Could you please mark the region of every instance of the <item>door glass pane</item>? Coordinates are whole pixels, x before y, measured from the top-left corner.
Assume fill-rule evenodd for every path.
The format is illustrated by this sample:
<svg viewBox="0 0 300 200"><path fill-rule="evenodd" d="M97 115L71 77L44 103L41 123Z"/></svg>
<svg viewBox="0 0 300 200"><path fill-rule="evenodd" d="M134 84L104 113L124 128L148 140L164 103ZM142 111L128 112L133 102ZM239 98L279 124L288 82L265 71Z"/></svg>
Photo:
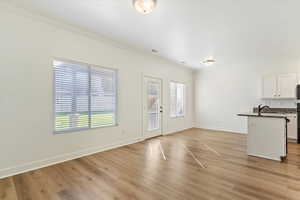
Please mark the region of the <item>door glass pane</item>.
<svg viewBox="0 0 300 200"><path fill-rule="evenodd" d="M148 131L151 131L159 129L160 125L159 116L160 112L159 110L160 104L159 99L160 101L160 84L156 82L150 81L148 81L147 94L147 103L148 121Z"/></svg>

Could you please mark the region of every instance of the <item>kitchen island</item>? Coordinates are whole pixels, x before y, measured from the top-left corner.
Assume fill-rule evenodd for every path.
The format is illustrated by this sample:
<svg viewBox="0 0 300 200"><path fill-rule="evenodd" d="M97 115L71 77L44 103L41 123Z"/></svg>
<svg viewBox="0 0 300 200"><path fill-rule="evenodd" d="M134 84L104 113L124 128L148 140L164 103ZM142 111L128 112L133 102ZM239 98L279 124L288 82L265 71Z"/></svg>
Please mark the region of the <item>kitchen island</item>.
<svg viewBox="0 0 300 200"><path fill-rule="evenodd" d="M247 117L248 123L247 148L247 154L251 156L261 157L278 161L282 161L287 155L287 124L289 120L285 114L280 114L264 113L260 115L257 113L242 113L237 115Z"/></svg>

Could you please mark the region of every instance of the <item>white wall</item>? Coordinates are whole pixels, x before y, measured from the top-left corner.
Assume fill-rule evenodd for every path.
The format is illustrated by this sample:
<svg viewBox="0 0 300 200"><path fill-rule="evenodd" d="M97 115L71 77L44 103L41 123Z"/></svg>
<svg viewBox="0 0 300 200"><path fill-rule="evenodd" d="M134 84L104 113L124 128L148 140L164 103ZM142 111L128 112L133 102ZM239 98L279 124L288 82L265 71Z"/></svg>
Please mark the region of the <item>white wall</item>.
<svg viewBox="0 0 300 200"><path fill-rule="evenodd" d="M0 64L1 68L0 79L0 125L0 177L2 177L30 169L91 153L115 146L138 141L142 136L142 74L163 78L163 91L165 111L163 118L163 129L165 134L193 127L194 114L193 79L192 70L182 67L156 56L135 50L131 50L115 43L64 25L15 9L8 9L0 4L0 22L1 26L0 41ZM51 64L54 57L68 59L108 67L117 68L119 72L119 126L115 127L90 130L59 135L53 135L53 77ZM185 118L171 119L169 115L169 80L175 80L187 83L187 114Z"/></svg>
<svg viewBox="0 0 300 200"><path fill-rule="evenodd" d="M243 59L239 60L235 59L220 59L216 65L210 66L198 71L199 72L195 75L196 121L196 126L201 128L230 131L234 132L245 133L247 132L247 123L245 117L238 117L237 114L239 113L252 111L252 108L260 103L266 104L272 107L296 107L292 100L261 101L261 91L262 77L269 74L292 73L300 73L300 59L294 59L286 57L286 59L280 58L273 58L266 60L261 60L257 54L257 59Z"/></svg>

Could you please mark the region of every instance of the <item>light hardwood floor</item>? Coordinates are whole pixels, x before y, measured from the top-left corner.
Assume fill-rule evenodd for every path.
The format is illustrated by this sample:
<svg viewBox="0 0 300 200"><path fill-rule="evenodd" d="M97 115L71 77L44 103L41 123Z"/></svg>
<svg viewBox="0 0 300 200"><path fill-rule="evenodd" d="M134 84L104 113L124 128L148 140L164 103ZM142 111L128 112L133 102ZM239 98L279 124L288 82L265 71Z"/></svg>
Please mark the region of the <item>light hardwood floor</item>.
<svg viewBox="0 0 300 200"><path fill-rule="evenodd" d="M193 199L198 200L206 199L213 200L256 199L271 200L300 199L300 145L293 143L289 144L289 153L288 158L284 163L246 156L246 139L244 135L196 129L186 131L167 136L159 137L139 143L100 153L49 167L0 180L0 200L7 200L105 200L116 199L125 200L129 199L154 200L162 199L183 200Z"/></svg>

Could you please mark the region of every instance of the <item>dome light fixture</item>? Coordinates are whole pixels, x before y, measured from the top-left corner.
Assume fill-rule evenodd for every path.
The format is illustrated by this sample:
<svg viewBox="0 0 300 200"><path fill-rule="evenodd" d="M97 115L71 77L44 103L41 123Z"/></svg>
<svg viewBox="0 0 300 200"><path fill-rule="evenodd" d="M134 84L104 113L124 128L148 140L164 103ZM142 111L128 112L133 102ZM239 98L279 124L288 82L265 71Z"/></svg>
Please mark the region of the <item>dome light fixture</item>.
<svg viewBox="0 0 300 200"><path fill-rule="evenodd" d="M153 11L156 6L157 2L157 0L133 0L133 5L137 11L143 14L148 14Z"/></svg>

